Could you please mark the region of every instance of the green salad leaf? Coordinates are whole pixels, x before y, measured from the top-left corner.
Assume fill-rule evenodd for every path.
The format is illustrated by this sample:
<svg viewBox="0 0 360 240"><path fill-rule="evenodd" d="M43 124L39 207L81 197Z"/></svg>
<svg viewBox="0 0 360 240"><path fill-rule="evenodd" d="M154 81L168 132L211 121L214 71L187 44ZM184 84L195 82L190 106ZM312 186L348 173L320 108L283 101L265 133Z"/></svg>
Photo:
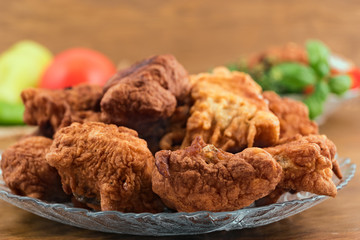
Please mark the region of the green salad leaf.
<svg viewBox="0 0 360 240"><path fill-rule="evenodd" d="M320 81L315 85L315 89L313 93L308 97L304 100L304 102L307 106L309 110L309 118L314 119L318 116L322 114L323 110L324 103L329 95L330 91L328 84L324 81Z"/></svg>
<svg viewBox="0 0 360 240"><path fill-rule="evenodd" d="M310 40L306 42L306 47L309 63L309 64L315 71L320 79L329 74L330 70L329 61L330 56L330 52L328 48L320 41L314 40Z"/></svg>
<svg viewBox="0 0 360 240"><path fill-rule="evenodd" d="M301 93L306 86L315 84L317 80L315 72L309 67L305 65L298 63L282 63L272 67L270 71L269 75L271 79L278 87L278 88L282 89L281 92L286 93Z"/></svg>
<svg viewBox="0 0 360 240"><path fill-rule="evenodd" d="M351 78L347 75L338 75L330 78L328 83L329 85L330 91L338 95L342 95L343 94L350 89L352 82Z"/></svg>

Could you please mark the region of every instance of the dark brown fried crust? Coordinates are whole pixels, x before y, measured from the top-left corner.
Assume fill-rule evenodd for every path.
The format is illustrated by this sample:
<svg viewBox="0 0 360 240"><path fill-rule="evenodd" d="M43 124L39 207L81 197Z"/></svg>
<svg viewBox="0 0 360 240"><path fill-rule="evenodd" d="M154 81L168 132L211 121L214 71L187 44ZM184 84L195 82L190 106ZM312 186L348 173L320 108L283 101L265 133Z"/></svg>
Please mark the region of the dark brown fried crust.
<svg viewBox="0 0 360 240"><path fill-rule="evenodd" d="M166 133L162 137L159 143L159 145L160 149L165 150L175 150L179 149L184 139L186 132L186 124L188 119L190 115L190 107L191 103L189 98L189 102L181 106L178 106L175 110L169 121L169 125L167 126Z"/></svg>
<svg viewBox="0 0 360 240"><path fill-rule="evenodd" d="M191 212L204 210L213 211L230 211L246 207L256 200L268 194L275 189L281 178L281 167L268 153L259 148L247 148L242 152L234 155L223 151L211 145L206 145L199 137L194 140L192 145L182 150L178 150L173 152L168 150L158 151L155 156L157 169L156 167L153 172L153 191L158 194L166 205L170 208L180 211Z"/></svg>
<svg viewBox="0 0 360 240"><path fill-rule="evenodd" d="M72 122L76 121L85 122L88 116L93 120L97 114L96 120L100 120L100 114L95 112L100 111L100 100L102 96L102 89L100 86L85 84L81 84L72 88L60 90L32 89L32 88L24 90L21 94L22 99L25 106L24 118L24 122L30 125L35 125L39 126L39 132L48 137L52 137L53 135L59 128L70 125Z"/></svg>
<svg viewBox="0 0 360 240"><path fill-rule="evenodd" d="M336 187L332 180L333 170L338 178L342 177L339 166L335 158L336 148L334 144L324 135L310 135L304 137L300 136L289 142L277 146L263 149L272 155L281 166L283 170L283 177L278 186L280 188L286 190L291 190L296 192L301 191L305 191L321 195L335 196L337 192Z"/></svg>
<svg viewBox="0 0 360 240"><path fill-rule="evenodd" d="M264 97L269 103L269 108L278 118L280 122L280 139L287 139L299 134L304 136L312 134L318 134L318 128L317 124L309 119L308 108L304 103L288 98L282 98L274 92L270 91L266 91L262 93Z"/></svg>
<svg viewBox="0 0 360 240"><path fill-rule="evenodd" d="M173 114L176 106L186 99L190 90L190 86L187 72L177 61L172 55L161 55L149 58L135 64L129 68L121 71L108 81L104 87L104 96L101 102L102 117L104 122L127 126L139 131L141 136L140 126L147 122L154 122L168 118Z"/></svg>
<svg viewBox="0 0 360 240"><path fill-rule="evenodd" d="M169 119L174 113L177 106L183 105L188 98L190 89L190 85L187 72L175 58L171 55L158 55L135 64L129 68L121 71L108 81L104 88L104 95L101 101L101 118L103 122L129 127L137 131L140 137L148 141L149 147L153 152L158 151L160 138L165 134L169 125Z"/></svg>
<svg viewBox="0 0 360 240"><path fill-rule="evenodd" d="M187 71L184 68L176 59L173 55L157 55L141 61L137 63L126 69L120 71L116 74L105 84L104 89L104 94L111 88L115 85L122 81L123 79L128 77L137 79L136 76L141 76L145 74L150 74L152 81L156 82L163 88L169 91L180 102L184 100L187 96L190 88Z"/></svg>
<svg viewBox="0 0 360 240"><path fill-rule="evenodd" d="M50 165L58 169L65 192L73 194L78 201L85 203L92 208L105 211L110 210L114 210L126 212L158 212L163 210L163 206L160 200L151 190L151 176L154 165L154 158L149 150L145 141L137 137L137 133L133 130L123 127L94 122L80 124L74 123L68 127L62 128L55 134L54 141L46 158Z"/></svg>
<svg viewBox="0 0 360 240"><path fill-rule="evenodd" d="M175 96L169 91L165 89L157 82L152 80L151 75L147 74L124 79L113 86L107 91L101 101L102 119L103 117L104 122L126 126L138 130L141 125L147 123L152 123L161 119L165 119L171 116L175 109L177 102Z"/></svg>
<svg viewBox="0 0 360 240"><path fill-rule="evenodd" d="M286 190L280 187L276 187L274 191L273 191L268 195L262 198L255 201L255 205L258 206L262 206L272 204L277 202L283 193L287 192Z"/></svg>
<svg viewBox="0 0 360 240"><path fill-rule="evenodd" d="M62 202L70 199L70 197L66 195L62 189L60 177L56 169L50 166L45 159L45 155L52 143L52 140L44 137L39 136L35 137L28 137L21 140L4 151L2 155L1 166L3 177L6 184L14 194L36 198L43 200L50 201Z"/></svg>

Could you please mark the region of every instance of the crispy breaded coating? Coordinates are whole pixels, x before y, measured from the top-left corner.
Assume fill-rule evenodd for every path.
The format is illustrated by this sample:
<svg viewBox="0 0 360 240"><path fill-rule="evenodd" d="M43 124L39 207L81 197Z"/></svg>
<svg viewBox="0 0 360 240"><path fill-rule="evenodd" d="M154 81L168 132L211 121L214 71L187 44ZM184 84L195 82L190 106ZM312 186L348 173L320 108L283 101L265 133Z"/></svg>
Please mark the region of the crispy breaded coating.
<svg viewBox="0 0 360 240"><path fill-rule="evenodd" d="M280 139L286 139L294 137L298 134L306 136L312 134L318 134L318 128L317 124L309 119L309 115L307 106L303 103L286 97L282 98L274 92L270 91L264 91L263 94L264 98L269 101L269 108L278 118L280 122Z"/></svg>
<svg viewBox="0 0 360 240"><path fill-rule="evenodd" d="M135 64L129 68L121 71L108 81L104 87L104 96L101 103L102 116L105 122L114 124L127 126L132 128L138 130L143 123L152 122L170 117L174 111L178 103L184 101L190 90L190 86L187 72L179 62L171 55L159 55L144 60Z"/></svg>
<svg viewBox="0 0 360 240"><path fill-rule="evenodd" d="M190 89L189 81L187 72L184 68L176 59L173 55L167 54L169 55L159 55L148 58L137 63L126 69L120 71L116 74L105 84L104 89L104 94L111 88L115 85L124 80L123 79L128 77L137 79L136 76L141 76L145 74L149 74L152 80L158 83L165 89L169 91L180 102L184 100L187 96Z"/></svg>
<svg viewBox="0 0 360 240"><path fill-rule="evenodd" d="M19 141L4 151L2 155L1 166L3 178L6 184L14 194L36 198L43 200L61 202L70 199L70 197L66 195L62 189L60 177L56 169L50 166L45 159L45 155L52 143L52 140L41 136L37 136L33 137L28 137Z"/></svg>
<svg viewBox="0 0 360 240"><path fill-rule="evenodd" d="M249 75L238 72L230 72L224 68L217 68L211 74L205 73L190 77L193 84L191 95L195 102L190 111L191 115L187 121L186 134L185 138L182 144L182 148L188 146L197 136L201 136L206 143L212 144L225 151L238 152L247 147L257 146L261 147L270 146L276 144L279 138L280 127L278 118L269 110L267 104L261 95L262 91L260 86L253 81Z"/></svg>
<svg viewBox="0 0 360 240"><path fill-rule="evenodd" d="M203 142L200 137L197 137L190 146L184 149L175 151L165 150L157 152L155 156L156 167L153 172L153 191L158 194L167 206L178 211L191 212L204 210L217 212L220 211L230 211L246 207L256 200L268 194L275 189L281 178L281 167L267 152L259 148L248 148L241 152L234 155L217 148L212 145L208 145Z"/></svg>
<svg viewBox="0 0 360 240"><path fill-rule="evenodd" d="M174 114L176 107L181 105L187 100L190 89L188 74L181 64L171 55L159 55L144 60L135 64L129 68L119 72L111 79L106 84L104 88L104 95L101 101L102 120L106 123L110 123L131 128L137 131L140 137L147 141L150 149L154 152L158 150L160 138L164 135L168 126L168 120Z"/></svg>
<svg viewBox="0 0 360 240"><path fill-rule="evenodd" d="M137 130L141 129L142 124L155 122L161 119L165 119L171 116L175 110L177 102L175 97L172 93L161 86L158 82L153 80L151 74L145 74L140 76L128 77L119 82L107 91L101 101L102 116L105 122L114 124L127 126Z"/></svg>
<svg viewBox="0 0 360 240"><path fill-rule="evenodd" d="M100 114L95 112L100 111L100 101L102 94L102 88L96 85L80 84L80 85L70 88L59 90L36 89L32 88L24 90L21 94L22 99L25 106L24 118L24 122L30 125L35 125L39 126L39 130L44 136L51 137L59 128L70 125L74 120L83 122L88 119L85 117L90 117L92 121L97 114L96 120L100 118Z"/></svg>
<svg viewBox="0 0 360 240"><path fill-rule="evenodd" d="M125 212L158 212L163 209L163 205L157 196L152 192L151 185L151 176L154 165L154 158L147 146L146 142L138 137L136 131L123 127L96 122L90 122L88 123L74 123L67 127L62 128L55 134L54 141L46 158L50 165L56 168L59 172L62 182L64 191L69 194L73 194L78 201L83 203L92 208L105 211L114 210Z"/></svg>
<svg viewBox="0 0 360 240"><path fill-rule="evenodd" d="M335 196L337 192L336 187L332 180L333 171L339 179L342 177L339 166L335 158L336 148L334 144L324 135L311 135L303 137L299 136L295 140L273 147L263 149L271 154L281 166L283 170L283 176L278 186L280 188L287 190L291 190L296 192L301 191L305 191L321 195Z"/></svg>

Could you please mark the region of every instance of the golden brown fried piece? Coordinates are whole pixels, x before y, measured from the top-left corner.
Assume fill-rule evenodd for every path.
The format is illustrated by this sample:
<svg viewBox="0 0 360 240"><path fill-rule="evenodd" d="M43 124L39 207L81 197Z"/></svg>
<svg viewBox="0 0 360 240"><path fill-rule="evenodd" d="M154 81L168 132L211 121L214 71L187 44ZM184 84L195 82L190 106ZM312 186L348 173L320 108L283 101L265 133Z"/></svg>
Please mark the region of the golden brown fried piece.
<svg viewBox="0 0 360 240"><path fill-rule="evenodd" d="M44 136L51 137L59 128L67 126L74 122L83 122L87 121L100 120L100 113L97 112L100 110L100 101L102 94L102 88L99 86L86 84L82 84L71 88L60 90L32 89L32 88L24 90L21 95L23 101L25 106L24 119L26 124L39 126L39 130Z"/></svg>
<svg viewBox="0 0 360 240"><path fill-rule="evenodd" d="M93 209L106 211L113 210L128 212L158 212L163 209L163 205L157 196L152 192L151 185L151 176L154 165L154 158L149 150L145 141L137 137L137 133L133 130L123 127L94 122L80 124L75 122L70 126L61 129L55 134L54 141L46 158L50 165L55 167L59 172L62 182L64 191L69 194L73 194L78 201L86 204Z"/></svg>
<svg viewBox="0 0 360 240"><path fill-rule="evenodd" d="M156 153L156 164L157 168L153 171L153 191L158 194L167 206L178 211L192 212L204 210L211 211L230 211L246 207L256 200L268 194L275 189L281 178L281 167L267 152L259 148L248 148L241 152L235 155L218 149L212 145L208 145L203 142L200 137L197 137L190 146L182 150L173 151L165 150Z"/></svg>
<svg viewBox="0 0 360 240"><path fill-rule="evenodd" d="M36 198L43 200L60 202L71 199L66 195L62 189L60 177L56 169L50 166L45 159L45 155L52 143L52 140L44 137L28 137L21 140L4 151L2 155L1 166L3 177L6 184L14 194Z"/></svg>
<svg viewBox="0 0 360 240"><path fill-rule="evenodd" d="M225 151L238 152L247 147L257 146L262 147L275 145L279 138L280 127L278 118L268 109L268 105L262 97L261 87L253 81L249 75L238 72L230 72L224 68L216 68L212 74L206 73L192 76L193 89L191 93L192 97L195 102L190 111L191 115L187 122L186 135L182 144L182 148L189 146L193 139L200 135L206 143L212 144Z"/></svg>
<svg viewBox="0 0 360 240"><path fill-rule="evenodd" d="M276 64L284 62L299 62L304 64L308 64L308 60L307 53L304 47L298 45L298 44L290 42L290 43L285 44L284 46L276 47L271 47L266 50L263 52L255 54L250 57L248 61L248 67L252 68L261 63L267 63Z"/></svg>
<svg viewBox="0 0 360 240"><path fill-rule="evenodd" d="M312 134L318 134L318 128L317 124L309 119L308 109L306 105L299 101L293 100L289 98L282 98L274 92L270 91L264 91L263 94L264 98L269 101L269 107L272 112L277 116L280 122L280 139L286 139L291 138L298 134L305 136Z"/></svg>
<svg viewBox="0 0 360 240"><path fill-rule="evenodd" d="M292 141L277 146L263 149L273 156L283 169L283 176L277 188L281 188L285 190L291 190L296 192L301 191L305 191L321 195L335 196L337 192L336 187L332 180L333 171L338 178L342 177L339 166L335 158L336 148L334 144L324 135L310 135L303 137L300 136Z"/></svg>

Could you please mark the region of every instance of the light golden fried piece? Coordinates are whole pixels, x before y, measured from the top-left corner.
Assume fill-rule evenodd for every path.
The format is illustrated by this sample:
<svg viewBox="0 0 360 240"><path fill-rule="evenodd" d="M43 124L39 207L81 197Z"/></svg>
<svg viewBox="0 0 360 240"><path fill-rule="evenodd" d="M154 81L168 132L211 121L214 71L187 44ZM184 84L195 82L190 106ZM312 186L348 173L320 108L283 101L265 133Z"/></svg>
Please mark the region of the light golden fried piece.
<svg viewBox="0 0 360 240"><path fill-rule="evenodd" d="M45 159L45 155L52 143L52 140L47 138L38 136L39 137L28 137L21 140L4 151L2 155L1 166L3 177L6 184L14 194L36 198L43 200L60 202L71 199L66 195L62 189L60 177L56 169L50 166Z"/></svg>
<svg viewBox="0 0 360 240"><path fill-rule="evenodd" d="M182 144L182 148L189 146L196 136L201 136L206 143L212 144L225 151L238 152L247 147L257 146L262 147L271 146L277 143L279 136L280 127L278 118L269 110L267 104L261 95L262 91L260 86L253 81L249 75L238 72L230 72L226 69L221 67L214 70L212 74L204 73L190 77L193 84L191 95L195 102L190 111L191 115L187 122L185 139Z"/></svg>
<svg viewBox="0 0 360 240"><path fill-rule="evenodd" d="M59 172L62 182L64 191L69 194L73 194L77 201L81 202L92 208L105 211L112 210L127 212L158 212L163 210L163 205L157 196L152 192L151 185L151 177L154 166L154 158L147 146L146 142L138 137L136 131L123 127L95 122L83 123L85 124L74 123L67 127L62 128L55 134L54 141L46 158L50 165L56 168Z"/></svg>
<svg viewBox="0 0 360 240"><path fill-rule="evenodd" d="M212 145L208 145L203 142L200 137L197 137L190 146L184 149L175 151L165 150L157 152L155 156L157 169L156 167L153 172L153 179L152 183L153 191L158 194L166 205L170 208L180 211L191 212L204 210L211 211L231 211L245 207L274 190L281 178L281 167L267 152L259 148L248 148L241 152L235 155L216 148Z"/></svg>
<svg viewBox="0 0 360 240"><path fill-rule="evenodd" d="M277 116L280 122L280 139L288 139L293 137L298 134L305 136L312 134L318 134L318 128L317 124L309 119L308 109L306 105L299 101L293 100L289 98L282 98L274 92L270 91L264 91L263 94L264 98L269 101L269 107L272 112Z"/></svg>
<svg viewBox="0 0 360 240"><path fill-rule="evenodd" d="M25 106L24 118L24 122L30 125L35 125L39 126L39 133L48 137L52 137L53 135L59 128L70 125L73 121L87 122L89 117L89 121L100 120L100 114L98 113L100 109L100 100L102 96L102 87L88 84L80 84L80 85L70 88L59 90L36 89L32 88L24 90L21 94L22 99Z"/></svg>
<svg viewBox="0 0 360 240"><path fill-rule="evenodd" d="M342 177L339 166L335 158L336 148L334 144L324 135L311 135L303 137L300 136L292 141L273 147L263 149L271 154L276 161L280 164L283 170L283 176L278 186L278 188L284 189L286 191L293 191L297 192L301 191L305 191L321 195L335 196L337 192L336 187L332 180L333 171L339 179Z"/></svg>

